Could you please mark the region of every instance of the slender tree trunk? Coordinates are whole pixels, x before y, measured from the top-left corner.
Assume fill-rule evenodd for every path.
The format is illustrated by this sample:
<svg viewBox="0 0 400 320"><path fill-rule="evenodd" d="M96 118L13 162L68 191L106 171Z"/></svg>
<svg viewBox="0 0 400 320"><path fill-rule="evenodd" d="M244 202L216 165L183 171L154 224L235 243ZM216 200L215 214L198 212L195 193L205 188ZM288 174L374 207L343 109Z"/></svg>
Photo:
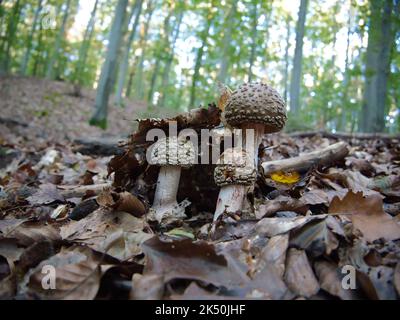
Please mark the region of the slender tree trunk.
<svg viewBox="0 0 400 320"><path fill-rule="evenodd" d="M390 71L391 51L394 41L394 30L392 30L392 22L393 0L370 0L371 8L370 25L369 25L365 80L361 125L362 132L380 132L384 131L385 125L385 118L387 95L387 82Z"/></svg>
<svg viewBox="0 0 400 320"><path fill-rule="evenodd" d="M116 104L122 106L123 90L125 86L126 77L129 70L129 57L133 41L134 41L142 9L143 0L136 0L134 7L135 19L131 31L130 31L126 46L123 55L119 70L117 83L116 98Z"/></svg>
<svg viewBox="0 0 400 320"><path fill-rule="evenodd" d="M118 51L121 43L123 23L124 23L128 0L118 0L112 25L111 31L109 37L109 42L105 61L103 65L98 85L95 103L95 110L90 122L91 125L96 125L102 128L106 128L107 126L108 105L109 99L115 79L115 71L117 63Z"/></svg>
<svg viewBox="0 0 400 320"><path fill-rule="evenodd" d="M339 131L346 131L347 123L347 116L348 112L347 108L348 104L348 88L350 81L350 74L349 70L350 58L350 37L352 33L352 12L351 1L350 3L350 7L347 26L347 35L346 48L345 67L343 77L343 83L342 104L341 102L342 108L342 113L340 119L339 125L338 127Z"/></svg>
<svg viewBox="0 0 400 320"><path fill-rule="evenodd" d="M201 35L201 45L197 52L194 70L190 92L190 99L188 108L190 109L193 108L196 102L196 88L199 77L199 71L202 63L202 59L205 47L207 42L208 34L212 24L212 18L207 17L206 26Z"/></svg>
<svg viewBox="0 0 400 320"><path fill-rule="evenodd" d="M65 7L61 26L55 42L54 49L49 61L48 66L47 64L46 77L48 79L54 79L54 67L59 55L59 51L60 51L65 34L65 30L67 22L69 15L71 3L71 0L67 0L66 7Z"/></svg>
<svg viewBox="0 0 400 320"><path fill-rule="evenodd" d="M166 97L166 88L168 88L169 84L169 77L172 64L174 56L176 46L176 42L179 36L181 24L182 23L184 11L182 10L179 14L178 19L176 23L170 51L169 55L164 68L162 76L162 87L164 90L162 93L158 102L158 106L164 106Z"/></svg>
<svg viewBox="0 0 400 320"><path fill-rule="evenodd" d="M84 74L87 56L90 46L91 42L94 32L94 28L96 19L96 15L99 2L99 0L96 0L93 8L91 14L89 21L87 25L79 51L78 61L75 69L73 78L73 82L82 85L83 81L82 75Z"/></svg>
<svg viewBox="0 0 400 320"><path fill-rule="evenodd" d="M35 12L34 18L29 36L27 40L26 46L26 50L23 58L20 70L20 75L25 75L27 71L27 67L29 62L32 46L32 42L36 29L39 19L42 8L42 6L43 0L38 0L38 4L36 9Z"/></svg>
<svg viewBox="0 0 400 320"><path fill-rule="evenodd" d="M16 33L18 26L20 18L22 7L20 0L16 0L15 4L14 4L10 18L9 18L7 30L6 34L6 38L2 45L2 48L0 48L0 74L8 74L10 67L10 52L16 37Z"/></svg>
<svg viewBox="0 0 400 320"><path fill-rule="evenodd" d="M298 114L300 107L300 92L302 72L303 41L305 30L305 26L306 16L307 12L308 0L301 0L299 11L297 24L296 31L296 45L293 63L293 67L290 88L290 109L294 114Z"/></svg>
<svg viewBox="0 0 400 320"><path fill-rule="evenodd" d="M148 96L148 104L150 107L153 103L153 99L156 83L156 82L159 72L161 61L162 56L162 52L157 52L156 55L156 61L154 69L152 74ZM161 42L161 47L164 48L168 46L169 28L169 22L171 17L171 13L169 13L165 19L164 22L164 38L160 37L159 41Z"/></svg>
<svg viewBox="0 0 400 320"><path fill-rule="evenodd" d="M231 56L230 52L232 35L232 31L234 27L234 18L236 13L237 7L237 0L233 0L233 2L231 6L227 17L225 22L226 28L224 36L223 41L221 56L222 57L221 62L219 73L217 78L221 83L225 83L228 74L229 64L229 57Z"/></svg>
<svg viewBox="0 0 400 320"><path fill-rule="evenodd" d="M155 7L151 5L150 5L147 10L147 16L144 27L144 31L140 42L140 47L142 48L142 52L140 57L139 60L135 77L135 95L138 99L142 100L144 97L143 69L147 46L146 47L146 43L148 36L149 27L151 20Z"/></svg>
<svg viewBox="0 0 400 320"><path fill-rule="evenodd" d="M249 65L248 74L248 82L251 82L253 77L253 71L252 71L254 63L256 50L257 42L257 37L258 17L258 7L259 3L258 1L254 1L252 13L251 12L252 20L252 29L251 33L252 43L250 51Z"/></svg>
<svg viewBox="0 0 400 320"><path fill-rule="evenodd" d="M283 81L284 81L284 100L287 105L288 90L289 70L289 57L290 43L291 29L290 22L290 18L288 15L286 22L287 33L286 34L286 41L285 56L284 61L285 59L285 65Z"/></svg>

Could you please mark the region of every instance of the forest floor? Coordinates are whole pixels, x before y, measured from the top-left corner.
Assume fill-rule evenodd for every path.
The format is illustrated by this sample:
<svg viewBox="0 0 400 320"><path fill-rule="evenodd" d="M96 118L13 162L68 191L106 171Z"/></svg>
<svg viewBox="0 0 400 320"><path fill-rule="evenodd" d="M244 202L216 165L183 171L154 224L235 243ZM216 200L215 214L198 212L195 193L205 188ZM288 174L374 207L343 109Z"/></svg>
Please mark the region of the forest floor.
<svg viewBox="0 0 400 320"><path fill-rule="evenodd" d="M186 217L159 224L148 218L157 178L157 168L149 167L143 158L144 146L138 142L143 132L151 127L151 122L139 128L139 133L131 138L129 145L115 157L80 153L71 141L76 138L102 136L105 132L87 125L94 99L93 92L84 90L82 99L71 96L72 86L64 83L22 78L2 78L0 82L0 206L0 298L11 299L247 299L400 299L400 148L398 139L346 139L346 154L323 165L315 163L304 169L258 177L256 187L246 200L245 210L240 214L220 219L216 224L217 230L212 237L209 233L219 190L212 179L215 166L196 166L182 172L178 200L186 207ZM264 137L260 162L289 158L328 147L341 139L333 137L275 134ZM143 104L131 103L124 109L110 108L109 136L127 137L134 130L132 122L145 108ZM56 271L56 287L52 290L44 290L43 281L48 266ZM44 282L51 285L51 277Z"/></svg>

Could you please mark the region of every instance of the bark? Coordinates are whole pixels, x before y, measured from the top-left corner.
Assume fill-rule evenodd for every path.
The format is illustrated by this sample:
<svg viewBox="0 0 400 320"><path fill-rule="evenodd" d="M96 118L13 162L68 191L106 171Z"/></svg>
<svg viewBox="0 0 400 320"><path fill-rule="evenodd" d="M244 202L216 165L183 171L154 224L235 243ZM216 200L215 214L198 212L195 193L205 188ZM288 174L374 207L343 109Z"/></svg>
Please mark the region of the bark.
<svg viewBox="0 0 400 320"><path fill-rule="evenodd" d="M142 51L137 68L135 80L135 87L136 91L135 94L138 99L143 99L144 95L143 72L144 58L145 60L146 50L147 48L146 43L148 36L149 27L151 20L155 7L151 5L150 5L147 10L147 16L144 27L144 31L140 41L140 46L142 49Z"/></svg>
<svg viewBox="0 0 400 320"><path fill-rule="evenodd" d="M205 46L206 46L207 42L208 34L212 24L213 17L207 17L206 20L206 25L200 37L202 43L200 47L197 52L195 63L194 71L190 93L189 110L192 109L196 102L196 88L199 77L199 72L202 62L203 55Z"/></svg>
<svg viewBox="0 0 400 320"><path fill-rule="evenodd" d="M158 76L161 62L162 54L160 51L157 51L156 57L156 61L154 69L152 74L148 96L148 104L150 107L153 103L153 98L156 84L157 76ZM165 19L164 22L164 36L165 38L160 37L159 41L161 42L161 50L163 50L163 48L167 46L169 30L169 22L171 17L171 13L169 13Z"/></svg>
<svg viewBox="0 0 400 320"><path fill-rule="evenodd" d="M297 24L296 31L296 45L293 63L293 67L290 88L290 109L294 114L298 114L300 109L300 93L302 70L303 44L303 40L305 31L305 26L306 16L307 12L308 0L301 0L299 11Z"/></svg>
<svg viewBox="0 0 400 320"><path fill-rule="evenodd" d="M20 70L20 74L25 76L27 72L27 68L30 58L32 46L32 41L35 34L35 33L39 19L40 14L42 9L43 0L38 0L38 4L36 9L35 12L34 18L29 36L28 37L26 45L26 49L21 66Z"/></svg>
<svg viewBox="0 0 400 320"><path fill-rule="evenodd" d="M84 73L88 53L90 45L94 32L94 28L96 19L96 15L99 2L99 0L96 0L92 11L91 16L86 28L85 32L79 52L79 56L77 66L75 70L74 82L78 82L79 85L82 85L83 81L82 76L83 71Z"/></svg>
<svg viewBox="0 0 400 320"><path fill-rule="evenodd" d="M164 89L158 102L158 106L164 106L166 97L166 88L168 88L169 84L169 77L172 64L174 56L176 46L176 42L179 36L181 24L182 22L184 12L182 10L179 15L178 18L175 28L172 42L170 52L163 71L162 78L162 88Z"/></svg>
<svg viewBox="0 0 400 320"><path fill-rule="evenodd" d="M338 124L338 129L342 131L346 129L347 117L347 113L348 111L346 107L348 104L348 87L350 80L349 64L350 62L350 37L352 33L351 29L352 27L352 8L350 3L350 6L348 19L346 48L345 67L344 73L342 102L342 113L340 119L339 126Z"/></svg>
<svg viewBox="0 0 400 320"><path fill-rule="evenodd" d="M326 166L331 164L346 157L349 152L347 143L343 142L340 142L329 146L326 148L305 154L303 154L297 157L285 159L271 161L262 163L261 166L263 170L263 175L266 176L274 172L281 171L304 171L309 169L313 166L320 165Z"/></svg>
<svg viewBox="0 0 400 320"><path fill-rule="evenodd" d="M18 26L21 14L22 6L20 0L17 0L14 5L12 11L11 15L9 19L6 34L6 38L2 45L0 49L0 74L9 74L10 64L10 54L14 41L16 37L16 33Z"/></svg>
<svg viewBox="0 0 400 320"><path fill-rule="evenodd" d="M96 125L105 129L107 125L108 103L115 78L115 71L117 63L118 51L120 46L122 35L122 29L125 18L126 9L128 4L128 0L119 0L116 9L111 31L109 36L110 40L108 45L106 58L101 71L95 102L95 110L90 122L92 125Z"/></svg>
<svg viewBox="0 0 400 320"><path fill-rule="evenodd" d="M248 82L251 82L253 77L253 73L252 71L254 63L256 50L257 40L256 41L257 37L258 15L258 5L259 5L258 1L255 1L253 5L252 16L252 32L251 30L252 44L250 54L249 63L248 78Z"/></svg>
<svg viewBox="0 0 400 320"><path fill-rule="evenodd" d="M234 26L234 20L237 9L237 0L233 0L233 2L231 6L227 17L225 23L225 29L226 29L223 40L221 56L222 57L220 70L217 78L220 83L225 83L228 75L229 63L230 62L229 57L231 56L230 51L231 47L232 33Z"/></svg>
<svg viewBox="0 0 400 320"><path fill-rule="evenodd" d="M54 49L47 66L46 74L46 78L49 79L54 79L54 67L59 55L59 51L60 51L65 34L65 30L70 11L71 1L72 0L67 0L66 6L64 10L62 22L61 26L54 45Z"/></svg>
<svg viewBox="0 0 400 320"><path fill-rule="evenodd" d="M368 36L368 45L366 57L366 62L365 81L361 122L361 131L366 132L382 132L385 127L385 116L387 97L387 83L390 71L391 51L394 41L394 30L392 30L393 0L370 0L371 12Z"/></svg>
<svg viewBox="0 0 400 320"><path fill-rule="evenodd" d="M288 15L286 22L287 33L286 34L286 38L285 59L284 79L284 100L287 105L288 91L289 69L289 59L290 41L291 31L290 22L290 18Z"/></svg>
<svg viewBox="0 0 400 320"><path fill-rule="evenodd" d="M142 10L143 0L137 0L134 5L135 19L133 23L132 28L130 31L126 46L123 54L122 61L120 65L118 76L116 95L116 104L122 106L123 92L125 85L126 77L129 70L129 61L132 44L135 38L136 34L137 28Z"/></svg>

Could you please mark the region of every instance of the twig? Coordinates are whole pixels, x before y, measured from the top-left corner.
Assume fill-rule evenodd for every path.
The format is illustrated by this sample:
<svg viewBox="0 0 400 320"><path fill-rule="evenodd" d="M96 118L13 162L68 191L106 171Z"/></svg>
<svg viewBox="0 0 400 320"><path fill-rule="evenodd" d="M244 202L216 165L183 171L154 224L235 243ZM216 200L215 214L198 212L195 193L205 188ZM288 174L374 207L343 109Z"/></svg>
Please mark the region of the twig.
<svg viewBox="0 0 400 320"><path fill-rule="evenodd" d="M308 169L314 165L328 165L343 158L347 155L349 151L345 142L340 142L329 146L323 149L301 155L297 157L287 159L277 160L265 162L261 164L263 171L263 175L268 175L274 172L281 171L303 171Z"/></svg>

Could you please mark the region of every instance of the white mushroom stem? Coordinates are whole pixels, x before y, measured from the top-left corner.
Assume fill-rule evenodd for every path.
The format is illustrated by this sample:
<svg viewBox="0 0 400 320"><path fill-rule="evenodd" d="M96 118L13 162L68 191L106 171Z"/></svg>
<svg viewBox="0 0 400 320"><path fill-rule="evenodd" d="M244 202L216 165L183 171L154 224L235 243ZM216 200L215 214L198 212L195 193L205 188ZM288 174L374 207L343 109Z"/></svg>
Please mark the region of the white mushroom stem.
<svg viewBox="0 0 400 320"><path fill-rule="evenodd" d="M243 205L244 198L246 193L246 185L239 185L236 184L232 185L223 186L220 191L216 206L216 210L214 214L214 223L224 212L233 213L241 210Z"/></svg>
<svg viewBox="0 0 400 320"><path fill-rule="evenodd" d="M262 139L264 135L265 129L265 125L261 124L243 124L241 128L242 132L243 146L254 164L256 169L258 170L258 153L259 147L262 142Z"/></svg>
<svg viewBox="0 0 400 320"><path fill-rule="evenodd" d="M164 214L172 209L177 206L177 202L176 198L178 190L180 177L181 173L181 167L177 166L167 165L160 168L152 209L155 210L155 216L157 221L161 222Z"/></svg>

